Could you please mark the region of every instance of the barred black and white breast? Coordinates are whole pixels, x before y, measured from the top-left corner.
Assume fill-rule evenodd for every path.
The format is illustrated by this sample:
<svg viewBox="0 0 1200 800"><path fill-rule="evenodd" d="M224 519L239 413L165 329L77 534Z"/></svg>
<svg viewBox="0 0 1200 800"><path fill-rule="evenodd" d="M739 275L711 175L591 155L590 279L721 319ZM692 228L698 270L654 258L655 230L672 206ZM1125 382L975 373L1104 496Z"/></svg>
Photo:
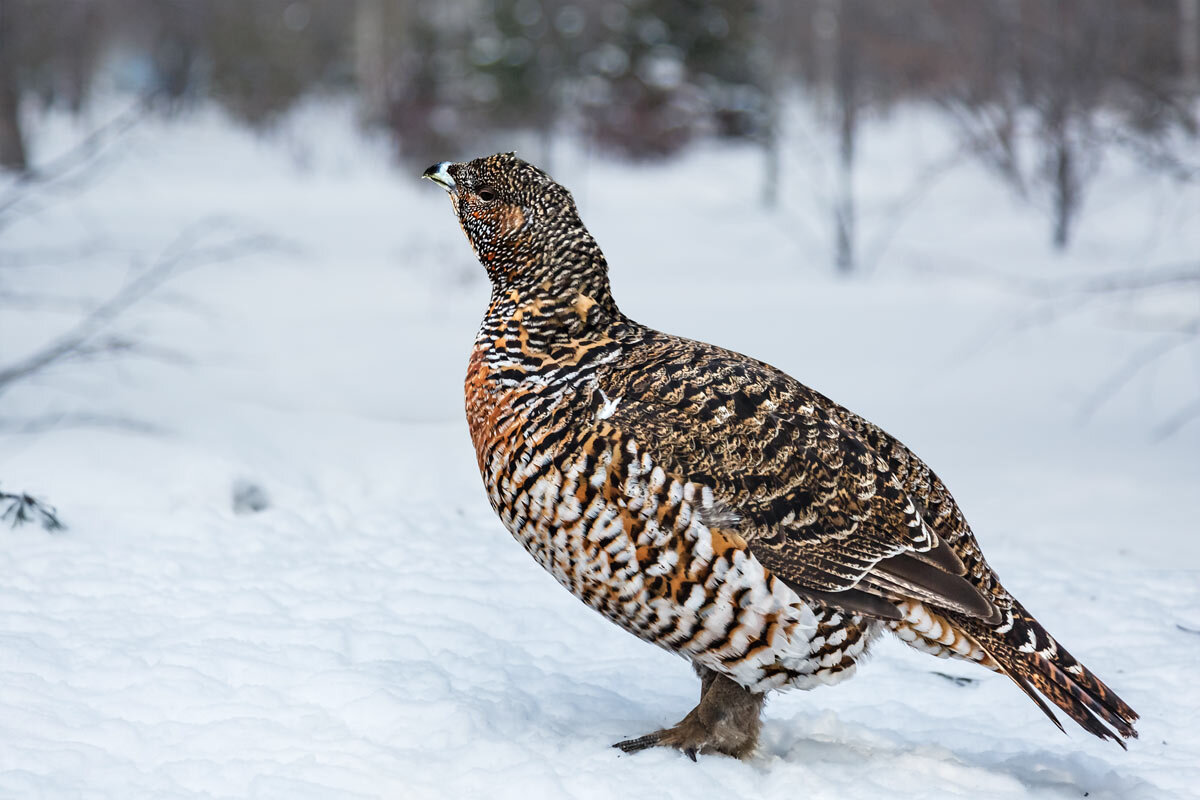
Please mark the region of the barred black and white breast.
<svg viewBox="0 0 1200 800"><path fill-rule="evenodd" d="M492 281L492 298L472 352L466 382L466 415L489 500L509 532L568 590L626 630L690 660L701 677L701 702L678 725L617 744L627 752L654 745L746 756L756 744L764 692L834 683L853 674L856 661L883 630L934 656L965 658L1007 675L1057 724L1045 697L1091 733L1118 741L1135 735L1136 713L1052 638L999 583L956 503L936 475L906 447L880 429L767 364L721 348L656 332L623 316L612 298L603 254L579 218L572 196L542 171L506 153L463 163L434 165L425 175L448 189L459 223Z"/></svg>

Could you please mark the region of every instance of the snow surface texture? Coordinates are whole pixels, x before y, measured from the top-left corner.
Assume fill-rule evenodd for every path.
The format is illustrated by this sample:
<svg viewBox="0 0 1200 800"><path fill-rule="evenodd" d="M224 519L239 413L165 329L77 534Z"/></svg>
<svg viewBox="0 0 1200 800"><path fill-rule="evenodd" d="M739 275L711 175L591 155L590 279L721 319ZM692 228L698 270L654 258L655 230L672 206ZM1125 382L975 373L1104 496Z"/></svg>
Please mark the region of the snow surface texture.
<svg viewBox="0 0 1200 800"><path fill-rule="evenodd" d="M674 722L695 704L699 685L685 662L629 637L571 598L512 541L486 507L461 413L461 375L488 290L439 190L389 166L383 145L360 141L341 110L310 107L264 138L239 131L211 111L138 128L92 181L6 229L0 250L40 260L20 274L20 290L100 299L191 224L269 235L285 243L186 271L125 316L120 331L177 356L174 362L132 357L64 366L6 393L0 410L7 419L68 415L49 431L0 433L0 479L9 491L34 491L56 504L69 531L52 535L30 527L0 533L0 797L460 797L1200 798L1200 543L1196 424L1155 442L1154 427L1196 394L1196 352L1177 351L1080 421L1089 394L1148 340L1121 323L1146 307L1114 301L1055 316L1045 297L1012 289L1012 280L1060 278L1176 262L1200 253L1200 196L1112 159L1096 182L1072 252L1048 253L1046 218L966 162L909 202L898 228L890 208L952 145L930 115L903 114L869 129L859 181L863 239L896 228L870 279L832 280L819 160L794 148L779 210L759 207L759 155L752 150L703 149L665 166L617 166L561 146L551 170L571 188L611 262L616 296L629 315L670 331L718 342L771 361L891 430L934 465L961 501L999 575L1054 634L1142 713L1141 735L1126 754L1073 728L1063 737L1007 679L884 641L856 678L835 688L771 698L759 756L745 763L658 750L623 757L609 744ZM0 363L11 363L69 324L72 308L13 306L0 314ZM51 118L38 139L48 156L82 132ZM71 424L75 413L151 426Z"/></svg>

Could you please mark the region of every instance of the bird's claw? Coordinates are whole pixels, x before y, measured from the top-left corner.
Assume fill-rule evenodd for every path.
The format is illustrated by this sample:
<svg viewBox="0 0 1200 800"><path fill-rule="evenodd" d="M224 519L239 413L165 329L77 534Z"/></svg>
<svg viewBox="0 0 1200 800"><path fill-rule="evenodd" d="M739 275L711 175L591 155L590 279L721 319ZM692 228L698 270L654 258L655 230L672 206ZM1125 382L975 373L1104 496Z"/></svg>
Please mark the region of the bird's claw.
<svg viewBox="0 0 1200 800"><path fill-rule="evenodd" d="M611 746L626 753L634 753L657 746L674 747L678 749L692 761L697 762L697 754L706 752L702 744L687 744L676 741L673 735L678 732L674 729L665 729L638 737L618 742Z"/></svg>
<svg viewBox="0 0 1200 800"><path fill-rule="evenodd" d="M633 753L656 746L660 744L662 731L658 731L653 733L634 738L621 741L612 745L613 747L621 750L626 753Z"/></svg>
<svg viewBox="0 0 1200 800"><path fill-rule="evenodd" d="M690 716L674 727L660 730L638 737L615 743L614 747L626 753L633 753L653 747L669 747L678 750L692 761L697 763L699 754L721 753L731 755L713 735L711 731L696 721L693 716Z"/></svg>

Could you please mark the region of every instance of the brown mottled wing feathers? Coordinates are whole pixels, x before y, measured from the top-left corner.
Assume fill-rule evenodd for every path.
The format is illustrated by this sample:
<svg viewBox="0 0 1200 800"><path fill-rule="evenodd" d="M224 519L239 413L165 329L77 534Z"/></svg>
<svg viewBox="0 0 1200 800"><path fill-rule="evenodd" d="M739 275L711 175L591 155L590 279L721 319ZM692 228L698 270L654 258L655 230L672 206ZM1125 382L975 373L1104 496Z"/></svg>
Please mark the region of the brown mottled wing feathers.
<svg viewBox="0 0 1200 800"><path fill-rule="evenodd" d="M684 340L692 351L681 360L675 338L672 363L661 361L654 339L628 355L633 368L613 374L602 388L606 397L621 398L610 422L625 430L662 464L684 478L706 485L742 519L738 529L760 562L795 589L820 602L886 618L895 618L878 600L919 599L973 617L996 620L999 613L979 589L963 577L966 568L956 553L924 522L917 503L907 494L887 460L818 404L806 401L805 387L768 365L707 345Z"/></svg>

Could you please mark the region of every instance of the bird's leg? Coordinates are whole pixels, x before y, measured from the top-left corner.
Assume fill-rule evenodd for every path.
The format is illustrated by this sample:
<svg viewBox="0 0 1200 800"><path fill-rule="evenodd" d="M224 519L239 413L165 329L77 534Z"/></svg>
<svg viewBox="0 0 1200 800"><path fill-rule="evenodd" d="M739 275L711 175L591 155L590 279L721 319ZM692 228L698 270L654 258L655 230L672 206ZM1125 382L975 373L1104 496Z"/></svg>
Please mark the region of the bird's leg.
<svg viewBox="0 0 1200 800"><path fill-rule="evenodd" d="M747 757L755 748L761 727L761 711L764 699L764 694L754 694L725 676L701 667L696 667L702 682L701 702L675 726L657 731L644 736L620 742L614 746L628 753L635 752L654 746L675 747L694 760L697 753L721 753L739 758Z"/></svg>
<svg viewBox="0 0 1200 800"><path fill-rule="evenodd" d="M719 673L693 661L693 668L701 681L701 701Z"/></svg>

